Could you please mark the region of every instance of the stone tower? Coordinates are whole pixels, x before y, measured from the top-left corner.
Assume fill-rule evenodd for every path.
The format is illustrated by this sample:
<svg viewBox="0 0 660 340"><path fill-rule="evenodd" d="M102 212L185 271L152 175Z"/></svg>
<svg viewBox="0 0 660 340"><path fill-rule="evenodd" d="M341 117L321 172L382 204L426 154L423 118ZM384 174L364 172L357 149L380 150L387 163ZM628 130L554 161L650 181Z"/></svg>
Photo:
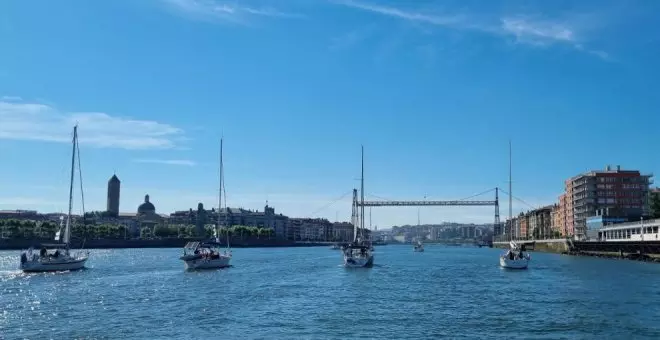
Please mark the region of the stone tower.
<svg viewBox="0 0 660 340"><path fill-rule="evenodd" d="M106 211L112 216L117 217L119 212L120 192L120 187L121 183L117 176L113 175L108 181L107 194L107 206Z"/></svg>
<svg viewBox="0 0 660 340"><path fill-rule="evenodd" d="M196 217L196 232L197 236L202 236L206 233L205 232L204 228L206 223L207 217L207 215L202 203L199 203L198 205Z"/></svg>

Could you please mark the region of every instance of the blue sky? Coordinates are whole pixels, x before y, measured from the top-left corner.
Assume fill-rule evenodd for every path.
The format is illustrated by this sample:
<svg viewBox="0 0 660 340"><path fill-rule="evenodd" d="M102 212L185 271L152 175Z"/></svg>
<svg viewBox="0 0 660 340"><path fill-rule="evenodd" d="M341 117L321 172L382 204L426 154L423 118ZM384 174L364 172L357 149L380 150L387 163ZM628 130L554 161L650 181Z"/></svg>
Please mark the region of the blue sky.
<svg viewBox="0 0 660 340"><path fill-rule="evenodd" d="M121 211L134 211L147 192L160 213L194 207L200 200L207 206L216 206L218 147L220 135L224 135L228 205L262 209L266 201L288 216L316 216L346 220L350 218L350 196L323 209L359 184L360 144L365 144L366 198L411 199L458 199L499 186L506 187L508 140L512 139L514 160L514 195L533 205L552 203L563 190L563 180L582 171L603 168L607 163L656 173L660 168L657 152L660 98L660 23L654 15L660 8L657 1L421 1L263 0L227 1L214 0L14 1L0 2L0 157L0 209L66 210L71 128L79 122L86 209L105 209L105 183L115 170L122 182ZM424 224L446 221L492 222L492 208L423 208L421 213ZM417 208L374 208L372 224L382 226L417 222ZM515 212L528 207L514 202Z"/></svg>

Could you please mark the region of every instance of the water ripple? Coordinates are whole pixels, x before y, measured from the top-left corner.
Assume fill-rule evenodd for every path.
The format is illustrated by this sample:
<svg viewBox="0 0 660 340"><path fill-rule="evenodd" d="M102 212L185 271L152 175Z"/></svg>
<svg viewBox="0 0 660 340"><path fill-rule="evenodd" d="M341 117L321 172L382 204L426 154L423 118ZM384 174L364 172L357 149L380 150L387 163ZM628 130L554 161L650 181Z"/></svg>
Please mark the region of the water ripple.
<svg viewBox="0 0 660 340"><path fill-rule="evenodd" d="M0 252L0 339L48 338L93 339L186 339L214 338L281 339L343 339L347 338L384 339L406 338L429 339L439 338L484 339L515 337L525 339L581 339L660 338L660 328L655 320L660 310L660 266L653 264L534 253L532 267L526 271L503 270L497 266L498 249L429 246L424 253L415 253L407 246L378 247L375 266L371 269L348 270L340 266L340 253L326 248L235 249L234 267L216 271L186 272L178 259L180 249L92 250L88 271L26 275L17 269L19 252Z"/></svg>

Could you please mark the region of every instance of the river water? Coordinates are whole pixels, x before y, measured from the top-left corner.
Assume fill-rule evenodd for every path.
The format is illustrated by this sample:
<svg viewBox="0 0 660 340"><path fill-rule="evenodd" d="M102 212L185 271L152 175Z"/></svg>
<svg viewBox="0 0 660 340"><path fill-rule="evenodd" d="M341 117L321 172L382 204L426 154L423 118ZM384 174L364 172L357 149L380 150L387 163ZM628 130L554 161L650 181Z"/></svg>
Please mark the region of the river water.
<svg viewBox="0 0 660 340"><path fill-rule="evenodd" d="M519 339L659 339L660 332L660 264L533 253L530 269L521 272L498 268L498 249L427 245L425 253L414 253L411 246L388 245L376 248L374 269L348 269L341 267L341 252L323 247L234 249L233 267L218 271L184 272L179 249L138 249L92 250L87 271L53 274L24 274L17 270L19 251L0 251L0 339L352 339L356 338L413 339L449 338L482 339L514 338Z"/></svg>

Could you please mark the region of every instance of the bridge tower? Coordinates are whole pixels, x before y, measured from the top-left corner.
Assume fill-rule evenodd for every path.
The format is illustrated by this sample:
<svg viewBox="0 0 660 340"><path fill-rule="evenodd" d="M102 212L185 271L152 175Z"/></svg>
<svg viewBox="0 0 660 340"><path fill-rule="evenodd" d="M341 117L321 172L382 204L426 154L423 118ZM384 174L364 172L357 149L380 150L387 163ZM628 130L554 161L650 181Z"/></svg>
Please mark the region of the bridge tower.
<svg viewBox="0 0 660 340"><path fill-rule="evenodd" d="M494 221L493 230L493 238L495 238L499 231L500 234L501 232L501 227L499 207L499 193L498 195L499 188L496 187L495 190L495 205L494 203L495 209Z"/></svg>

